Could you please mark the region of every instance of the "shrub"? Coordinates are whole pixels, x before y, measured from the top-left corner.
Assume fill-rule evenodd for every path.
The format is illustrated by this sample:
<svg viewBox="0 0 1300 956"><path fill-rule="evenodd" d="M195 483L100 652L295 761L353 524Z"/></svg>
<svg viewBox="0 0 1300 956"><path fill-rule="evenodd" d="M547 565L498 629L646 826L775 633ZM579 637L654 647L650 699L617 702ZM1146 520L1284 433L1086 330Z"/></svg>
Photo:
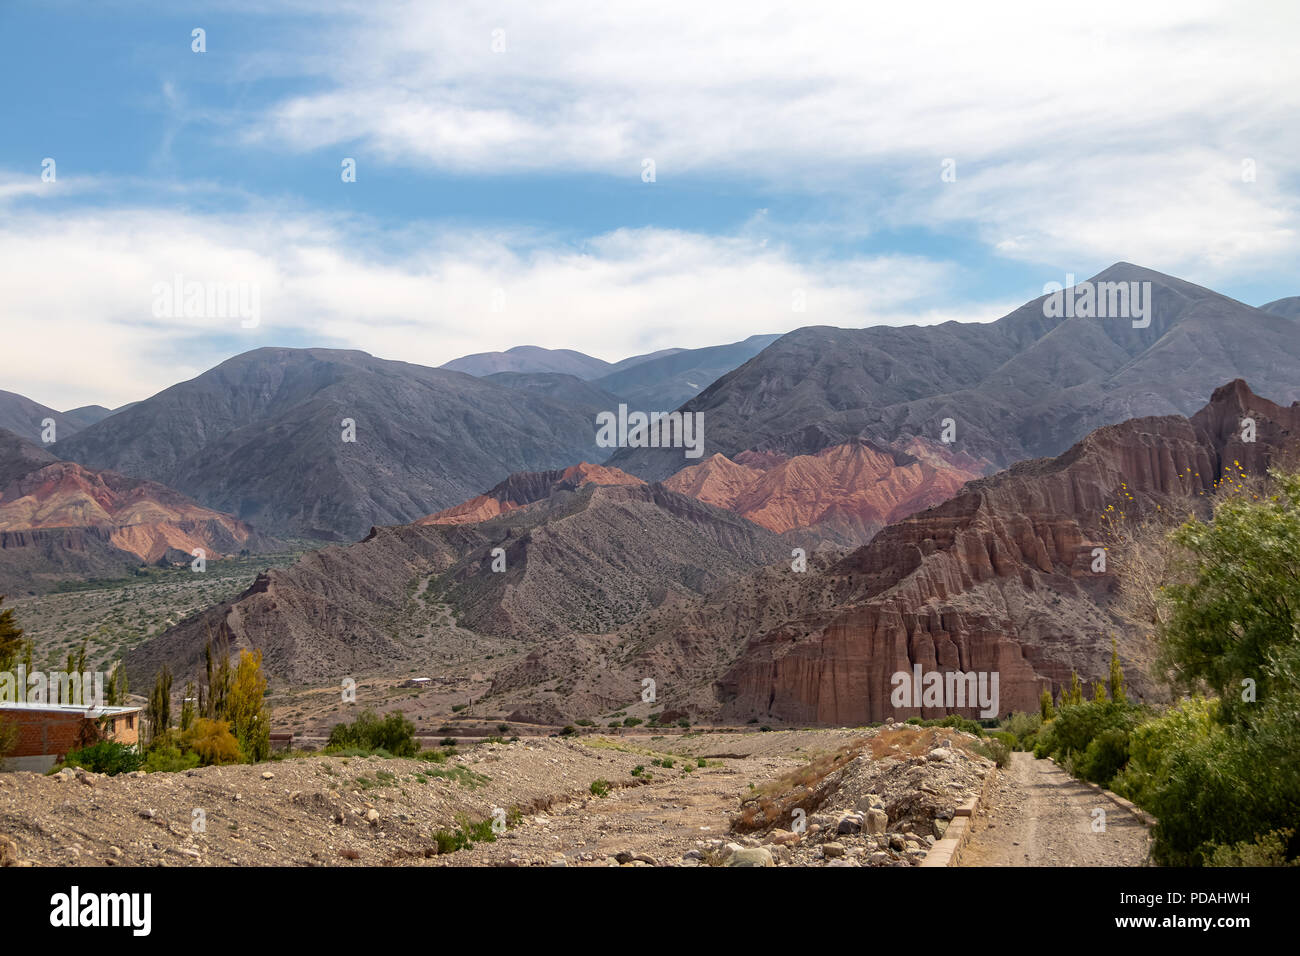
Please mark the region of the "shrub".
<svg viewBox="0 0 1300 956"><path fill-rule="evenodd" d="M1300 865L1300 860L1287 861L1287 846L1295 831L1291 829L1271 831L1256 838L1254 842L1244 841L1226 846L1212 843L1205 865L1215 867L1230 867L1295 866Z"/></svg>
<svg viewBox="0 0 1300 956"><path fill-rule="evenodd" d="M200 717L183 737L185 748L197 754L201 764L205 766L238 762L243 759L239 749L238 742L230 730L229 721Z"/></svg>
<svg viewBox="0 0 1300 956"><path fill-rule="evenodd" d="M623 722L623 726L628 727L634 727L644 722L641 719L633 717L626 717Z"/></svg>
<svg viewBox="0 0 1300 956"><path fill-rule="evenodd" d="M326 752L332 752L351 748L371 751L382 749L396 757L414 757L419 750L414 737L415 727L400 710L389 713L381 720L371 709L365 709L351 724L341 723L334 726L327 741Z"/></svg>
<svg viewBox="0 0 1300 956"><path fill-rule="evenodd" d="M102 741L95 744L68 753L63 762L65 767L80 767L90 772L111 775L139 770L143 759L136 747L109 741Z"/></svg>
<svg viewBox="0 0 1300 956"><path fill-rule="evenodd" d="M594 795L602 798L607 796L610 792L612 788L610 782L602 778L592 781L590 788L590 792Z"/></svg>
<svg viewBox="0 0 1300 956"><path fill-rule="evenodd" d="M1009 764L1011 755L1011 748L1006 742L999 738L988 738L990 739L972 745L977 752L994 761L998 767L1005 767Z"/></svg>
<svg viewBox="0 0 1300 956"><path fill-rule="evenodd" d="M201 759L196 752L183 752L178 746L156 746L146 755L142 769L148 772L178 772L198 767Z"/></svg>
<svg viewBox="0 0 1300 956"><path fill-rule="evenodd" d="M1129 754L1129 730L1119 727L1110 727L1093 738L1078 761L1076 769L1083 779L1108 787L1115 776L1127 763Z"/></svg>

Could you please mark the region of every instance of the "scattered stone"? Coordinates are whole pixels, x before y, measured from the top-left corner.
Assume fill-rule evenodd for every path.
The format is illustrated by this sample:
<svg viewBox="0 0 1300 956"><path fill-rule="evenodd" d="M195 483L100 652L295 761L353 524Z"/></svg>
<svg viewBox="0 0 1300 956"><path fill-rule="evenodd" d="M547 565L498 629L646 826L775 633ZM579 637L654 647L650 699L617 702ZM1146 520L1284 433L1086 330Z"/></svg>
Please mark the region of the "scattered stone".
<svg viewBox="0 0 1300 956"><path fill-rule="evenodd" d="M774 863L771 852L765 847L739 847L728 856L724 864L727 867L773 867Z"/></svg>

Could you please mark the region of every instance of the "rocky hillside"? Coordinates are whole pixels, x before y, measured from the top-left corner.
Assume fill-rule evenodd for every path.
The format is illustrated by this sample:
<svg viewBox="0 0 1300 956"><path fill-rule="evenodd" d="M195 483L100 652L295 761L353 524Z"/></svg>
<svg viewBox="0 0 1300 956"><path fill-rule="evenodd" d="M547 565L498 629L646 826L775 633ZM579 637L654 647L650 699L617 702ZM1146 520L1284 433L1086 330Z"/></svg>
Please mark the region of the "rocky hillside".
<svg viewBox="0 0 1300 956"><path fill-rule="evenodd" d="M790 456L775 452L742 452L733 460L717 454L666 479L663 486L733 511L776 533L804 532L794 536L800 543L854 546L866 543L884 526L951 497L967 481L983 475L989 464L949 452L939 443L917 438L903 451L859 439L811 454Z"/></svg>
<svg viewBox="0 0 1300 956"><path fill-rule="evenodd" d="M126 660L131 672L146 680L164 661L179 675L196 671L208 638L264 649L268 672L293 682L336 681L347 675L375 671L401 660L436 660L438 644L463 629L483 634L535 641L549 636L607 632L666 600L710 592L744 572L778 559L785 550L776 536L733 514L656 486L583 484L475 524L422 524L377 528L360 544L312 553L291 568L263 573L245 593L181 624L132 653Z"/></svg>
<svg viewBox="0 0 1300 956"><path fill-rule="evenodd" d="M56 459L42 448L0 430L0 588L17 591L40 590L65 579L120 576L141 564L190 561L194 549L202 549L211 560L243 550L259 550L270 543L242 521L203 507L177 492L158 483L125 477L110 471L93 471L75 463Z"/></svg>
<svg viewBox="0 0 1300 956"><path fill-rule="evenodd" d="M941 716L948 708L897 708L890 703L891 675L898 671L962 670L999 673L1000 712L1035 709L1042 687L1059 687L1076 670L1086 682L1105 677L1113 633L1138 696L1154 689L1144 673L1151 651L1110 616L1116 580L1125 571L1112 560L1103 572L1093 571L1094 549L1108 546L1107 521L1120 512L1130 518L1196 504L1231 467L1233 474L1262 474L1277 455L1294 453L1300 437L1300 404L1280 407L1236 381L1217 390L1208 405L1190 419L1179 416L1147 417L1099 429L1058 458L1027 461L999 474L969 483L951 500L886 527L871 543L840 558L825 554L799 574L788 564L768 567L730 583L723 593L655 610L610 639L602 668L565 683L562 695L548 690L551 681L579 662L557 642L498 673L492 691L501 710L546 713L607 712L617 700L610 688L625 688L648 676L656 680L660 708L736 723L752 719L808 724L850 725L910 714ZM1240 421L1249 416L1257 421L1257 441L1242 442Z"/></svg>
<svg viewBox="0 0 1300 956"><path fill-rule="evenodd" d="M945 418L954 421L955 449L1004 467L1025 458L1060 454L1094 428L1140 416L1194 413L1205 400L1206 383L1242 378L1283 403L1300 399L1300 341L1293 319L1255 308L1191 283L1126 263L1116 263L1089 282L1151 282L1150 324L1139 329L1127 318L1048 317L1041 297L994 322L852 329L813 327L789 333L685 405L685 410L704 412L705 454L733 457L746 449L806 455L860 436L891 444L916 436L939 439ZM649 480L661 480L681 469L681 457L660 449L621 449L608 463Z"/></svg>
<svg viewBox="0 0 1300 956"><path fill-rule="evenodd" d="M232 513L264 530L326 540L349 541L360 539L372 526L410 521L461 501L516 471L561 467L599 455L590 411L536 393L521 401L518 391L461 373L377 359L358 351L268 348L239 355L192 380L175 385L53 446L57 455L86 465L162 482L215 509ZM344 419L354 424L354 434L346 436Z"/></svg>
<svg viewBox="0 0 1300 956"><path fill-rule="evenodd" d="M525 472L512 475L487 492L459 505L419 519L416 524L446 525L474 523L490 519L548 497L562 491L574 491L588 484L609 485L641 485L646 483L617 469L603 467L584 462L567 468L543 472Z"/></svg>

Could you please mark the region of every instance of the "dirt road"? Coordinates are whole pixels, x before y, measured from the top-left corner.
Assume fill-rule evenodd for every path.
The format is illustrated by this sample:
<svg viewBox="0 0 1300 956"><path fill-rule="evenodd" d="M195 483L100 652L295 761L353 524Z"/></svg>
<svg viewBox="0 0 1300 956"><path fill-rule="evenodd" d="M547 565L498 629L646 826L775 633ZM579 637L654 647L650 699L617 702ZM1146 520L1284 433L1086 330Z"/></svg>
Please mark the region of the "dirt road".
<svg viewBox="0 0 1300 956"><path fill-rule="evenodd" d="M1072 778L1050 761L1035 759L1030 753L1013 753L1011 766L1002 772L989 801L990 809L975 819L970 842L962 852L961 866L1139 866L1148 862L1148 830L1133 815L1094 790Z"/></svg>

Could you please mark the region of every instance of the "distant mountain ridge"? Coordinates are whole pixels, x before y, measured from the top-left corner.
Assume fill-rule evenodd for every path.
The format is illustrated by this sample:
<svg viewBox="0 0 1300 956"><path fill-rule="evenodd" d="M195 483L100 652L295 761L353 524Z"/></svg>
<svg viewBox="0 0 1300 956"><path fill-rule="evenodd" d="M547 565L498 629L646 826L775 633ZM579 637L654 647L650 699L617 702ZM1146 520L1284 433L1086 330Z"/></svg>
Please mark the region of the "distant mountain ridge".
<svg viewBox="0 0 1300 956"><path fill-rule="evenodd" d="M241 354L187 382L179 383L53 446L60 457L168 484L217 510L228 511L272 533L341 541L359 539L374 525L403 523L455 504L513 472L559 467L598 456L592 410L536 393L521 401L518 390L461 373L378 359L359 351L267 348Z"/></svg>
<svg viewBox="0 0 1300 956"><path fill-rule="evenodd" d="M788 333L741 367L723 376L682 408L704 413L705 453L733 457L746 449L806 455L860 436L891 445L917 436L938 439L948 418L956 429L954 449L1004 465L1023 458L1060 453L1094 427L1152 413L1191 415L1203 401L1204 382L1244 377L1283 402L1300 398L1300 341L1294 322L1177 278L1126 263L1116 263L1088 282L1151 282L1152 308L1150 326L1136 329L1128 318L1067 318L1046 316L1042 296L994 322L852 329L809 327ZM651 481L666 478L685 465L679 452L625 448L611 456L606 463Z"/></svg>
<svg viewBox="0 0 1300 956"><path fill-rule="evenodd" d="M112 414L112 410L98 405L85 406L61 412L41 404L16 393L0 390L0 428L32 442L43 442L46 419L53 419L55 426L55 440L67 438Z"/></svg>
<svg viewBox="0 0 1300 956"><path fill-rule="evenodd" d="M271 543L243 522L201 506L173 490L155 482L129 478L110 471L94 471L58 458L13 433L0 430L0 590L42 590L64 579L121 576L142 564L190 562L196 548L213 560L238 551L262 549Z"/></svg>

